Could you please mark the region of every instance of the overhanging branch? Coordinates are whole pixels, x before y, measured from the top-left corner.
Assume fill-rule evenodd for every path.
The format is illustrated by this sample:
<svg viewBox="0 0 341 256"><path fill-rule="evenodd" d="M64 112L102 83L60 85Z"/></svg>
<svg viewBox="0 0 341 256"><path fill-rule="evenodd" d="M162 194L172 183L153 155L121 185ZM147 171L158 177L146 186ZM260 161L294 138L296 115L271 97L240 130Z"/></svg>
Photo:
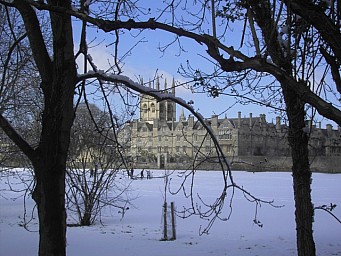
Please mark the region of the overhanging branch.
<svg viewBox="0 0 341 256"><path fill-rule="evenodd" d="M209 55L221 65L222 70L228 72L235 71L239 71L247 69L253 69L260 72L266 72L272 75L281 81L285 81L287 85L299 95L307 103L315 107L320 114L331 120L332 120L341 125L341 111L311 91L309 87L302 83L295 80L291 77L283 70L271 63L269 63L260 57L255 57L251 58L234 49L223 44L218 40L211 36L206 34L199 34L156 21L152 18L147 21L141 22L137 22L131 19L127 21L123 21L117 20L113 21L94 18L84 13L78 12L73 10L60 7L43 4L30 0L24 0L39 9L43 9L68 14L78 18L94 25L106 32L110 32L119 29L124 29L128 30L135 29L147 29L164 31L175 34L180 37L186 37L194 40L200 44L207 46ZM224 52L229 55L229 59L224 58L220 51ZM240 61L235 61L235 59L242 60Z"/></svg>

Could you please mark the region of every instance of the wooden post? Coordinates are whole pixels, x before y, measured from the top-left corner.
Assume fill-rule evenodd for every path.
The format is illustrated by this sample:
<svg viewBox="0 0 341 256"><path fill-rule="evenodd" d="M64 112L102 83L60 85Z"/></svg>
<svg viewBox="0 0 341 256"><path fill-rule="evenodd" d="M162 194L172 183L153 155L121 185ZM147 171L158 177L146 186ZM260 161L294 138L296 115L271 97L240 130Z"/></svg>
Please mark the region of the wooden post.
<svg viewBox="0 0 341 256"><path fill-rule="evenodd" d="M176 240L176 233L175 214L174 202L171 202L171 213L172 229L172 240Z"/></svg>
<svg viewBox="0 0 341 256"><path fill-rule="evenodd" d="M167 231L167 202L165 202L163 208L163 220L164 218L163 234L164 234L163 239L164 241L168 240Z"/></svg>

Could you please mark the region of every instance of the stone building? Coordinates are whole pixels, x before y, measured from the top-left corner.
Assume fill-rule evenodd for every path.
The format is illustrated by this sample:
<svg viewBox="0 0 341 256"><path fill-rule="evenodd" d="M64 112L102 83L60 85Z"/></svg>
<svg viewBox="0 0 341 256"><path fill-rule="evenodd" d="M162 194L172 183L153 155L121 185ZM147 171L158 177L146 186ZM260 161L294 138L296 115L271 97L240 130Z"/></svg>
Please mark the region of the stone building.
<svg viewBox="0 0 341 256"><path fill-rule="evenodd" d="M140 95L140 118L128 123L120 135L122 144L126 146L127 160L139 168L186 168L191 165L198 164L199 168L210 169L215 168L217 157L214 145L203 126L192 116L185 117L183 109L177 119L175 103L169 100L158 102L150 96ZM265 169L290 170L291 166L290 150L287 139L287 127L278 116L274 123L267 122L265 114L255 117L251 114L242 117L242 113L238 112L237 118L230 118L226 116L222 118L214 115L209 118L205 119L206 124L211 127L224 153L232 167L244 169ZM341 171L339 164L329 167L330 158L340 159L341 153L341 129L335 130L329 124L325 130L310 124L312 122L307 122L306 132L310 134L310 151L312 162L312 168L321 171ZM164 93L175 96L174 82L168 89L166 80L162 90L158 78L155 87Z"/></svg>

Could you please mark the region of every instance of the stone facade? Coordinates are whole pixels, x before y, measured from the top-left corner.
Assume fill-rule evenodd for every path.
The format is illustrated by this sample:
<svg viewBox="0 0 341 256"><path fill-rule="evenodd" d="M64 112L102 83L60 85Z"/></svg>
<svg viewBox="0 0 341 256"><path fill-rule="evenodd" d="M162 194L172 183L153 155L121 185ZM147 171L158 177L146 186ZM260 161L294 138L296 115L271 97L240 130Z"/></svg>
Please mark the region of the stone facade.
<svg viewBox="0 0 341 256"><path fill-rule="evenodd" d="M183 109L176 120L176 107L174 102L170 101L158 102L150 96L140 95L140 118L128 123L120 134L122 144L126 146L127 160L139 168L187 168L194 163L205 169L211 169L216 167L217 160L214 145L203 126L192 116L185 117ZM290 148L287 139L287 127L278 116L275 123L268 123L264 114L256 117L250 114L246 117L242 117L242 113L238 111L238 116L234 118L212 116L204 120L215 134L224 153L232 167L244 169L264 169L291 170ZM326 166L321 168L321 163L316 160L320 157L338 159L341 155L341 129L334 130L331 125L327 125L326 129L312 125L307 121L306 131L310 136L310 151L312 162L312 169L319 171L325 171L340 172L341 170L336 170L339 166L332 167ZM175 96L174 82L169 90L165 81L163 92ZM160 90L160 82L156 80L156 89Z"/></svg>

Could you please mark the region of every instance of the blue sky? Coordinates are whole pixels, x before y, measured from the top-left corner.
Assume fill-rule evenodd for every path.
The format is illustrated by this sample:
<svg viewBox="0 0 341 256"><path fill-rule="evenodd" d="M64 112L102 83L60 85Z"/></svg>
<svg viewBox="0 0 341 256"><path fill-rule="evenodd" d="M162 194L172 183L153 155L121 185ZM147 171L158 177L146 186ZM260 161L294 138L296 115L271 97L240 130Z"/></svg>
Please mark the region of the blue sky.
<svg viewBox="0 0 341 256"><path fill-rule="evenodd" d="M124 64L122 70L124 75L128 76L137 82L138 77L143 77L144 82L154 78L156 74L162 76L161 85L166 77L169 86L174 76L176 81L183 83L187 81L177 72L181 64L186 65L187 59L194 68L199 68L207 71L212 69L212 64L203 57L208 57L206 53L206 48L192 40L181 38L181 45L185 51L180 52L179 47L176 43L168 47L165 52L158 51L158 47L166 45L174 40L174 35L160 31L143 31L141 34L136 31L124 31L124 35L120 36L119 55L122 56L129 52L123 60ZM268 109L264 107L253 104L245 105L235 104L235 99L227 96L222 96L215 98L209 97L205 94L194 94L183 88L177 88L176 94L187 101L194 100L194 108L200 112L203 116L208 117L214 114L221 114L221 116L236 117L238 112L241 111L243 116L248 116L250 112L255 116L262 114L266 114L268 123L274 121L277 114L274 114L272 109ZM113 47L105 47L115 40L114 35L101 33L96 30L89 29L88 39L93 41L92 45L101 44L89 50L99 69L106 69L108 66L108 62L112 62L112 55ZM240 27L237 26L233 32L229 32L225 43L238 48L240 41ZM157 1L147 1L153 10L153 4ZM330 123L334 124L327 120L322 120L323 124ZM177 117L180 113L180 109L178 109ZM75 30L75 34L80 31Z"/></svg>
<svg viewBox="0 0 341 256"><path fill-rule="evenodd" d="M180 56L177 44L168 48L164 54L157 49L160 45L166 44L172 40L174 36L161 31L146 31L139 36L146 42L141 43L131 51L131 55L124 58L123 74L128 76L137 81L138 77L143 77L144 82L154 78L156 74L163 77L160 80L162 87L165 79L167 79L167 85L171 84L173 77L178 82L183 83L187 81L179 74L178 70L181 64L185 65L188 59L192 65L201 69L212 70L211 64L201 56L206 56L206 48L191 40L186 39L181 41L182 45L187 52L181 52ZM194 100L194 108L200 112L203 116L208 117L214 114L221 114L221 118L226 115L229 117L237 117L238 110L242 112L242 115L247 116L252 113L256 116L263 113L267 113L270 111L262 107L255 105L245 105L235 104L235 99L224 96L215 98L209 97L205 94L194 94L189 90L178 87L176 90L176 95L183 98L187 101ZM104 40L101 47L90 48L90 53L99 69L106 69L108 66L108 62L112 62L111 52L112 48L108 48L103 45L112 43L113 37L109 35L102 37L97 36L96 43ZM135 45L138 38L133 41L127 34L126 38L121 36L121 42L122 48L119 52L123 55L129 49ZM268 122L276 117L269 115ZM177 116L181 113L179 108L177 112Z"/></svg>

